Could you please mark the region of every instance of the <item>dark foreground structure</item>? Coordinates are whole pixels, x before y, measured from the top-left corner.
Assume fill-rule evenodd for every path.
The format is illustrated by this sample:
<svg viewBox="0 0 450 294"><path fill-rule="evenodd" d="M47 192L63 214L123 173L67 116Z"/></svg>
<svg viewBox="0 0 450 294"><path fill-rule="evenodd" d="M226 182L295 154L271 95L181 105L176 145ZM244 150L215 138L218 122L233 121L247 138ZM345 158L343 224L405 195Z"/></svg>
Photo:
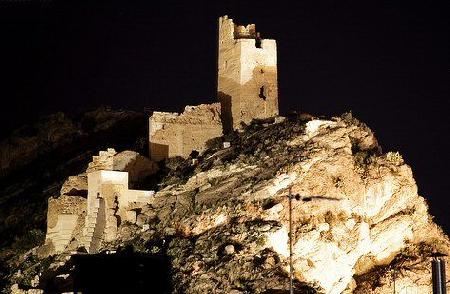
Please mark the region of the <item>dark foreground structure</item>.
<svg viewBox="0 0 450 294"><path fill-rule="evenodd" d="M434 257L432 261L432 274L433 290L433 294L446 294L446 277L445 264L445 260L441 257Z"/></svg>
<svg viewBox="0 0 450 294"><path fill-rule="evenodd" d="M76 293L170 293L172 288L170 278L170 263L167 257L135 253L103 254L91 255L77 255L73 256L74 267L72 291Z"/></svg>

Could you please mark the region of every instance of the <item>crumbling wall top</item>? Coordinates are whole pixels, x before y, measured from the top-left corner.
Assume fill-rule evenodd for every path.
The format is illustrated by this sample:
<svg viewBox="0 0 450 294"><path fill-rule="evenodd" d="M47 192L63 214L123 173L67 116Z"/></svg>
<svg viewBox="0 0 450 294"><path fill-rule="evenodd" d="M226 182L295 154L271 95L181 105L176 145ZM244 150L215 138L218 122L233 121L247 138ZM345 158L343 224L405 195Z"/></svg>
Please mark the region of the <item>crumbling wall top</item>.
<svg viewBox="0 0 450 294"><path fill-rule="evenodd" d="M92 172L98 170L112 170L114 165L114 156L118 153L112 148L108 148L107 151L99 151L99 155L97 156L93 156L93 160L88 165L88 167L86 171L87 173Z"/></svg>
<svg viewBox="0 0 450 294"><path fill-rule="evenodd" d="M259 34L256 30L256 24L251 24L243 25L235 24L232 19L226 15L219 18L219 33L221 39L232 39L236 40L241 39L255 39L260 38Z"/></svg>
<svg viewBox="0 0 450 294"><path fill-rule="evenodd" d="M234 28L234 38L236 39L247 38L251 38L253 39L257 37L256 29L255 24L249 24L246 26L240 25L236 25L235 23Z"/></svg>
<svg viewBox="0 0 450 294"><path fill-rule="evenodd" d="M150 120L155 123L169 123L192 124L213 125L217 124L221 124L220 114L221 112L220 107L220 103L215 103L211 104L203 104L196 106L186 106L183 113L180 114L171 112L154 112Z"/></svg>
<svg viewBox="0 0 450 294"><path fill-rule="evenodd" d="M77 196L68 196L64 195L57 198L49 198L48 202L47 219L47 224L48 228L53 228L56 224L58 215L79 215L85 210L87 201L86 198Z"/></svg>

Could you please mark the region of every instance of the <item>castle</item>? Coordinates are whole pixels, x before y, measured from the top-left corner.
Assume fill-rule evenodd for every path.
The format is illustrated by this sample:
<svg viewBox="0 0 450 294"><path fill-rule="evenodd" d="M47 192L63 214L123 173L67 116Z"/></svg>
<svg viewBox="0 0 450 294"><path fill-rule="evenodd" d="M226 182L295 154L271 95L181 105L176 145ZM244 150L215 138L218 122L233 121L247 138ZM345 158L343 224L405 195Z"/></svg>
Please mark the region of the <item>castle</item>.
<svg viewBox="0 0 450 294"><path fill-rule="evenodd" d="M278 116L276 40L262 39L253 24L243 26L237 25L227 16L219 17L218 32L218 84L217 95L219 102L186 107L183 113L154 112L149 119L149 148L151 161L130 151L117 154L114 149L109 149L94 157L85 174L69 178L63 186L60 197L49 199L46 242L54 253L84 247L90 253L97 252L102 242L112 241L116 238L119 225L124 221L135 224L142 225L136 215L144 206L152 203L154 191L129 190L129 179L134 180L141 173L148 175L154 173L157 168L155 162L177 156L186 158L194 151L200 152L204 150L208 140L222 136L230 131L242 129L242 125L248 124L254 119L262 119ZM84 191L88 196L75 194L71 191Z"/></svg>
<svg viewBox="0 0 450 294"><path fill-rule="evenodd" d="M261 39L254 24L243 26L235 24L228 16L219 17L218 28L218 82L217 97L220 103L206 104L195 106L186 106L184 113L154 112L149 121L149 146L151 159L157 161L174 156L188 157L193 150L201 152L205 147L205 143L212 138L218 137L233 130L238 130L242 128L242 123L248 124L253 120L278 116L277 62L276 45L275 40L267 39Z"/></svg>

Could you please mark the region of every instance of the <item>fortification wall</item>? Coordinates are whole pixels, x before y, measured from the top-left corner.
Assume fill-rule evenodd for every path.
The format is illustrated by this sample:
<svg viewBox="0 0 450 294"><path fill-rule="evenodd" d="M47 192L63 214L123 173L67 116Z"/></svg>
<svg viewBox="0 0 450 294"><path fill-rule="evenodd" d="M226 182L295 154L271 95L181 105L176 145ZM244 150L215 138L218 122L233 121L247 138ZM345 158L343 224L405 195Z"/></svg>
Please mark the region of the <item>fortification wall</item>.
<svg viewBox="0 0 450 294"><path fill-rule="evenodd" d="M57 198L50 198L48 202L46 245L47 254L69 250L73 250L83 245L90 253L96 252L102 242L114 240L117 236L117 227L121 221L136 222L136 214L135 210L143 207L153 200L154 191L132 190L128 186L133 184L133 180L138 181L143 179L157 171L157 164L133 151L125 151L118 153L111 147L106 151L100 151L98 156L94 156L85 173L75 176L69 177L61 189L61 196Z"/></svg>
<svg viewBox="0 0 450 294"><path fill-rule="evenodd" d="M99 151L99 155L98 156L94 156L93 155L92 160L88 165L88 167L86 171L87 173L99 170L113 170L114 168L114 157L117 153L114 148L109 148L105 151Z"/></svg>
<svg viewBox="0 0 450 294"><path fill-rule="evenodd" d="M48 202L47 221L47 226L46 243L52 245L55 252L61 252L69 243L75 232L75 228L80 226L84 220L83 216L86 211L87 202L86 198L77 196L66 196L64 195L58 198L50 198Z"/></svg>
<svg viewBox="0 0 450 294"><path fill-rule="evenodd" d="M240 112L234 112L240 115L239 120L247 124L250 123L253 118L264 118L278 116L278 98L276 42L273 40L261 40L261 48L256 48L252 40L239 40L241 56L240 63L241 61L240 72L241 76L240 99Z"/></svg>
<svg viewBox="0 0 450 294"><path fill-rule="evenodd" d="M218 66L218 97L220 102L225 132L241 128L241 122L248 124L255 118L266 118L278 115L277 61L276 44L275 40L260 38L254 24L243 26L234 24L233 20L226 16L219 18L219 43Z"/></svg>
<svg viewBox="0 0 450 294"><path fill-rule="evenodd" d="M136 213L131 209L144 206L150 203L153 199L154 191L130 190L128 186L129 182L128 176L128 172L110 171L103 170L92 172L88 174L88 199L87 212L85 220L85 225L83 233L84 237L84 245L87 249L89 253L97 252L100 245L103 240L107 242L116 239L118 226L122 221L136 222ZM130 209L130 204L134 207Z"/></svg>
<svg viewBox="0 0 450 294"><path fill-rule="evenodd" d="M222 123L220 116L220 104L215 103L213 104L204 104L197 106L187 106L182 114L163 112L154 112L149 121L149 141L151 160L158 161L170 157L180 156L186 158L195 150L200 152L204 150L206 142L213 138L223 136Z"/></svg>

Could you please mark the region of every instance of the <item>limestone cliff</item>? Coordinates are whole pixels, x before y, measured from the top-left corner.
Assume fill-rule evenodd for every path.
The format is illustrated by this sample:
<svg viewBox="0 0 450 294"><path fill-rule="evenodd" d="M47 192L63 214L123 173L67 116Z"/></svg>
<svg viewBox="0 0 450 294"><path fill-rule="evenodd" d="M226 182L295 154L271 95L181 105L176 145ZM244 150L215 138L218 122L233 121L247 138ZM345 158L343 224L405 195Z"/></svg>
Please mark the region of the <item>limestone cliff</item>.
<svg viewBox="0 0 450 294"><path fill-rule="evenodd" d="M428 214L426 200L418 194L412 171L399 154L393 152L383 153L370 129L349 115L331 119L287 120L277 123L268 121L251 124L243 133L234 133L222 139L231 143L231 147L224 149L221 141L211 142L208 150L201 154L195 164L190 160L169 160L159 175L159 188L151 204L139 211L140 224L121 224L118 241L104 244L104 249L115 249L128 244L140 252L165 254L171 258L173 293L276 293L288 290L289 252L288 242L289 218L288 192L299 196L292 200L294 273L296 293L394 293L431 293L430 255L434 252L450 254L449 240ZM62 264L70 257L59 255L54 264ZM46 281L42 279L37 287L45 287ZM20 278L16 275L12 282L20 283Z"/></svg>

